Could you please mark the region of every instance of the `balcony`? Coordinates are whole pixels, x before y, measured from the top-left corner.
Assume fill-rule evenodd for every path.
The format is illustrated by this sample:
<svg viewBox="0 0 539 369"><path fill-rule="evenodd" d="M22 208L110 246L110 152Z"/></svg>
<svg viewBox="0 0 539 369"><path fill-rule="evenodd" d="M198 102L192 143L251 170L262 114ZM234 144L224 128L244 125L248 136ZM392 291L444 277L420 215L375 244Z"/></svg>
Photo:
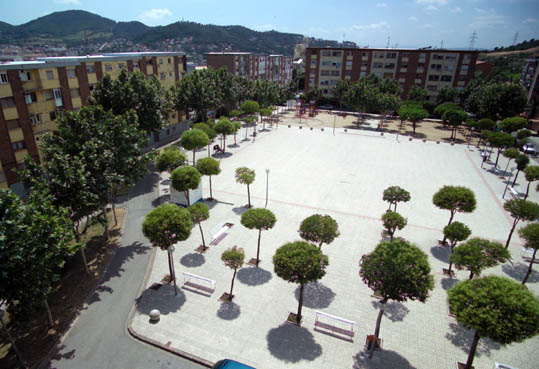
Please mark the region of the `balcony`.
<svg viewBox="0 0 539 369"><path fill-rule="evenodd" d="M12 107L8 108L4 108L3 111L5 120L7 120L18 119L18 115L16 107Z"/></svg>
<svg viewBox="0 0 539 369"><path fill-rule="evenodd" d="M24 141L24 136L21 128L14 128L16 129L11 129L9 130L9 134L11 142Z"/></svg>
<svg viewBox="0 0 539 369"><path fill-rule="evenodd" d="M15 151L15 155L16 161L17 163L21 163L24 162L25 159L28 154L28 152L26 149L22 149L22 150Z"/></svg>
<svg viewBox="0 0 539 369"><path fill-rule="evenodd" d="M400 68L400 72L402 73L406 73L407 72L407 68Z"/></svg>
<svg viewBox="0 0 539 369"><path fill-rule="evenodd" d="M5 97L9 96L13 96L12 90L10 84L8 83L4 84L0 84L0 96Z"/></svg>
<svg viewBox="0 0 539 369"><path fill-rule="evenodd" d="M424 72L424 68L420 67L422 68L417 68L417 73L423 73Z"/></svg>
<svg viewBox="0 0 539 369"><path fill-rule="evenodd" d="M415 83L417 84L422 83L422 79L415 79L414 82Z"/></svg>

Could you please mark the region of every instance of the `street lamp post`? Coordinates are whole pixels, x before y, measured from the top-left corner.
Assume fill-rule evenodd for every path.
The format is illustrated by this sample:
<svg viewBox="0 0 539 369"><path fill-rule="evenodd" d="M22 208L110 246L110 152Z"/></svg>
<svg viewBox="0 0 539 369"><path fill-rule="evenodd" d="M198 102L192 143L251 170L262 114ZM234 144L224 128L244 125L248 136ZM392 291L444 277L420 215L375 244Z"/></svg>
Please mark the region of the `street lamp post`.
<svg viewBox="0 0 539 369"><path fill-rule="evenodd" d="M5 313L3 309L0 309L0 320L8 338L15 352L17 357L23 368L27 368L26 367L23 360L21 355L17 348L13 339L10 333L4 320L4 313Z"/></svg>
<svg viewBox="0 0 539 369"><path fill-rule="evenodd" d="M268 199L268 195L269 181L269 177L270 169L266 169L267 178L266 185L266 195L265 208L267 207Z"/></svg>

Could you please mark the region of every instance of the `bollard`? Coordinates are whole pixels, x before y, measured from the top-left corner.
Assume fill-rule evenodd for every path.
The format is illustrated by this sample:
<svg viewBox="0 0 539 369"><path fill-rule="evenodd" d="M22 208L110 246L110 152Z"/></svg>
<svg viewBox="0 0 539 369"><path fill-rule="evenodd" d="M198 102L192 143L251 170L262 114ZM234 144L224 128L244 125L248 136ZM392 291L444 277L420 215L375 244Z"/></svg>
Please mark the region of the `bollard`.
<svg viewBox="0 0 539 369"><path fill-rule="evenodd" d="M153 322L158 322L160 319L160 311L156 309L152 309L154 310L151 310L149 316L150 314L150 321Z"/></svg>

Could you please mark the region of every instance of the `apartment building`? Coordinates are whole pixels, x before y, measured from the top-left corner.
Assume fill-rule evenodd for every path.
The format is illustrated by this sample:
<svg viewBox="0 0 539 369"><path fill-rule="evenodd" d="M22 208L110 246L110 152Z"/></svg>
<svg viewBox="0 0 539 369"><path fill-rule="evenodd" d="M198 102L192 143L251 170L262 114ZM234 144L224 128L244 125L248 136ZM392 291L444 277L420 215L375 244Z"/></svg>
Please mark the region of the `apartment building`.
<svg viewBox="0 0 539 369"><path fill-rule="evenodd" d="M63 115L65 111L75 111L88 104L88 100L97 83L107 74L116 77L125 68L131 72L138 70L149 76L155 74L165 88L172 87L186 72L186 59L184 53L166 52L142 52L138 53L114 53L99 55L40 58L34 61L17 61L0 64L0 188L16 187L20 190L17 176L14 169L21 168L27 155L39 162L44 162L39 147L42 136L53 132L56 128L56 119ZM174 112L169 115L169 126L152 138L157 141L178 128L178 123L181 118L180 112Z"/></svg>
<svg viewBox="0 0 539 369"><path fill-rule="evenodd" d="M255 80L264 79L279 83L279 85L284 86L288 85L292 78L292 57L280 55L268 55L256 54L248 52L213 52L205 54L208 67L218 69L224 66L228 72L237 76L246 78L250 80Z"/></svg>
<svg viewBox="0 0 539 369"><path fill-rule="evenodd" d="M316 87L322 90L324 96L328 97L332 96L331 90L339 80L348 80L353 82L370 74L374 74L381 78L391 78L399 81L401 88L401 97L406 98L409 90L414 85L427 90L429 100L434 100L441 89L446 86L462 90L474 75L478 51L458 50L404 49L345 48L320 48L308 47L306 51L305 89Z"/></svg>
<svg viewBox="0 0 539 369"><path fill-rule="evenodd" d="M539 87L539 55L534 58L526 59L526 64L524 65L522 74L521 78L521 82L523 86L527 92L527 97L531 107L529 115L531 117L539 117L538 105L539 107L539 93L538 95Z"/></svg>

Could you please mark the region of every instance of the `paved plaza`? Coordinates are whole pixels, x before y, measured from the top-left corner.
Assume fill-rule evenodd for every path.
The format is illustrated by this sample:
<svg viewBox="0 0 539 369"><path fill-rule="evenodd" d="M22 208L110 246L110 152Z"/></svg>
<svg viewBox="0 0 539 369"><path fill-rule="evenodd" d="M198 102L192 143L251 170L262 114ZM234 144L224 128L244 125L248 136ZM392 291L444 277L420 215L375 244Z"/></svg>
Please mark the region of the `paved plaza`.
<svg viewBox="0 0 539 369"><path fill-rule="evenodd" d="M472 228L472 235L505 242L512 219L504 211L501 197L506 183L490 170L492 163L481 169L481 158L478 148L417 140L366 130L316 129L281 126L257 134L256 142L242 140L246 132L240 130L237 147L231 146L221 158L222 174L212 177L214 196L219 202L206 202L210 209L210 218L202 224L207 241L218 225L226 222L234 224L225 238L202 255L193 251L202 243L198 227L194 228L189 239L176 245L174 263L179 287L177 296L170 284L155 290L148 288L168 274L167 252L158 250L134 312L131 327L137 333L163 345L214 362L224 358L232 358L258 368L383 368L454 369L456 360L465 362L473 335L448 315L446 290L456 281L441 275L442 268L447 266L448 250L436 246L450 213L432 205L432 195L444 185L462 185L474 190L478 208L471 214L457 214L454 218ZM382 351L376 351L372 359L364 359L363 350L366 334L373 334L378 310L377 301L358 275L361 256L372 251L381 239L382 224L380 218L388 206L382 199L382 191L390 185L399 185L411 193L411 202L398 205L397 211L408 218L408 226L396 234L418 245L429 257L436 286L426 302L389 303L381 325ZM337 220L341 234L333 243L321 247L330 260L324 279L306 286L302 327L285 323L288 313L297 311L299 288L279 278L273 271L272 257L276 249L285 243L299 239L298 228L303 219L315 213L328 214ZM223 303L218 300L223 292L228 292L233 272L220 259L222 252L235 244L245 250L247 260L256 256L257 231L247 229L239 223L247 200L247 187L235 182L234 170L242 165L256 170L256 180L251 186L251 201L255 207L264 207L268 190L267 208L276 214L277 222L272 230L262 232L260 268L245 265L237 274L233 303ZM493 368L495 360L522 369L535 369L539 360L539 336L518 344L503 346L481 338L474 363L477 369ZM314 330L315 311L321 311L356 322L354 338L351 342ZM520 256L521 242L515 232L510 248L514 263L488 269L483 275L496 274L511 277L520 282L527 265ZM181 287L183 282L182 272L188 272L217 281L215 292L210 294ZM535 294L539 292L539 273L534 271L527 285ZM156 308L161 311L161 320L156 324L149 323L149 311ZM457 280L465 280L469 275L464 271L456 271ZM203 177L204 197L209 196L208 179ZM520 189L525 192L526 181L520 174ZM530 199L537 201L538 197L532 184ZM506 161L502 156L499 167L505 168ZM196 157L206 156L205 150L201 150Z"/></svg>

